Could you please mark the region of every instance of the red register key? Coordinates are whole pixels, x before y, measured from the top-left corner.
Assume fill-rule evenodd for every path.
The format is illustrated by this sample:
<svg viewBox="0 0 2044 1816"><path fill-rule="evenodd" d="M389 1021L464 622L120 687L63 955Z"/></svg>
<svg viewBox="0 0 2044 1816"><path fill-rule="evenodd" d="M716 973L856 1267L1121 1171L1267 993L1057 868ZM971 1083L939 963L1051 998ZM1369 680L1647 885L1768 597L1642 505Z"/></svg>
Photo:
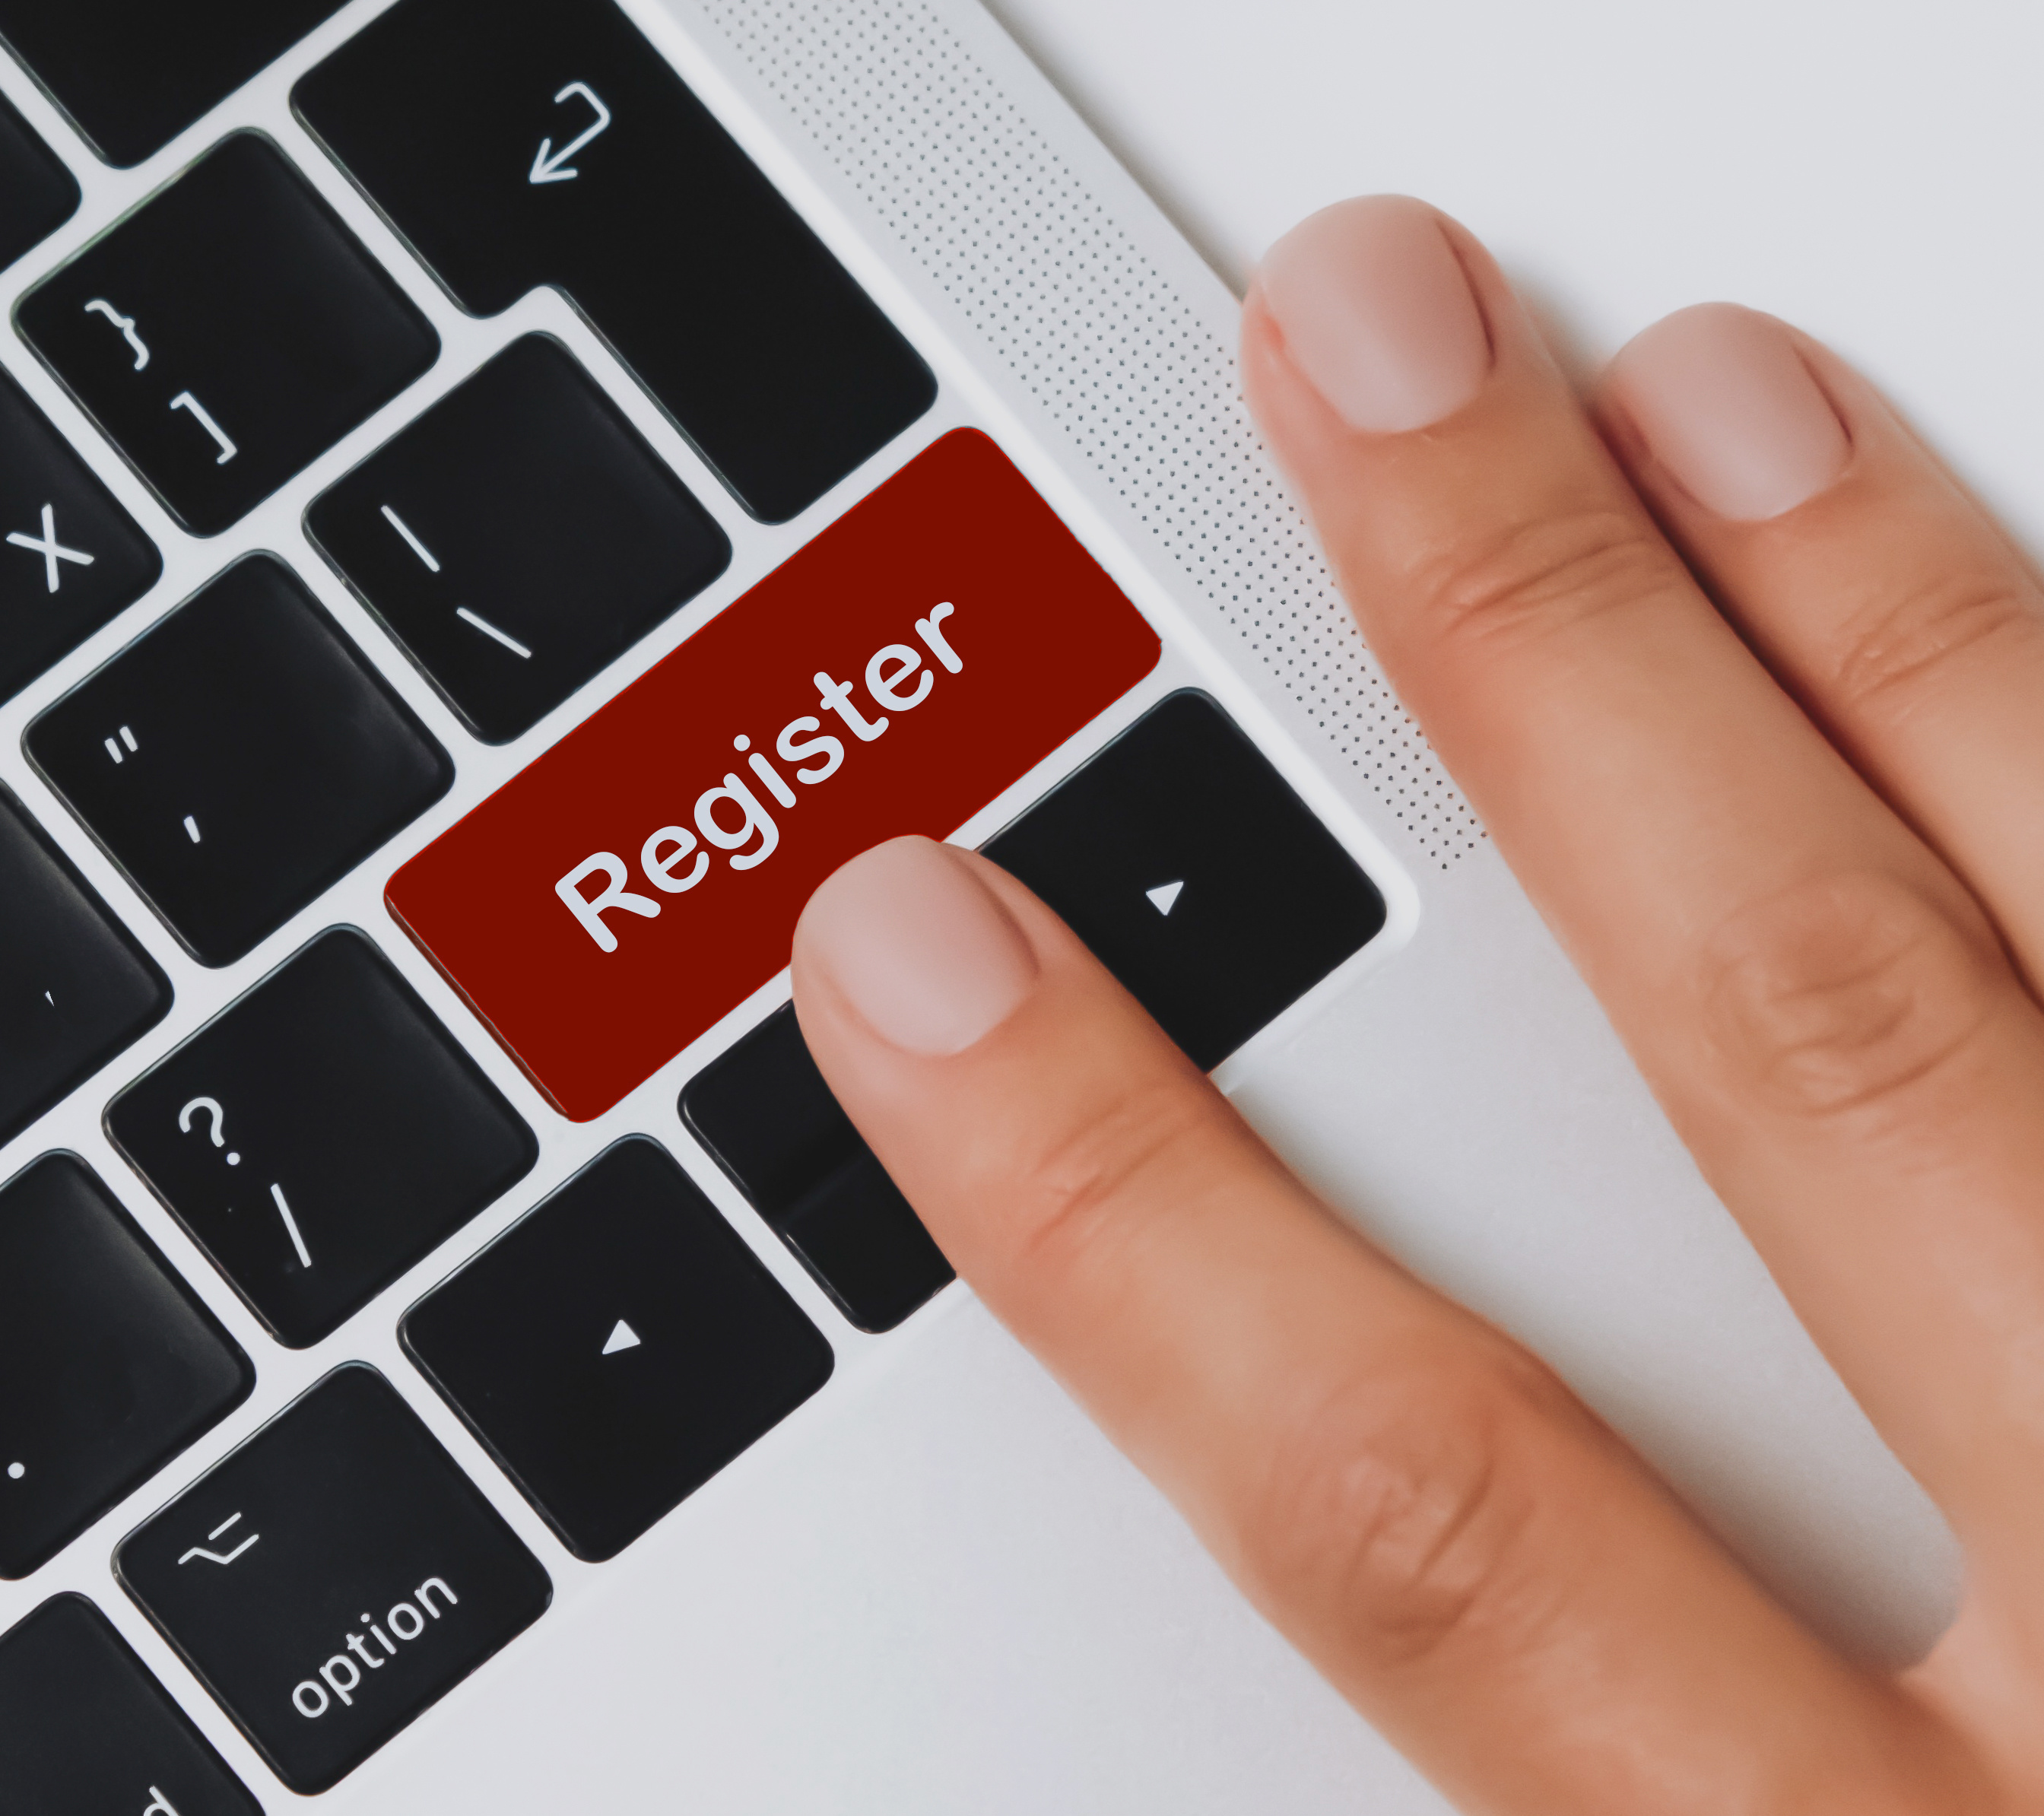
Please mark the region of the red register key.
<svg viewBox="0 0 2044 1816"><path fill-rule="evenodd" d="M838 865L878 841L909 832L946 837L1147 674L1161 653L1156 634L990 441L974 431L944 437L395 874L386 892L390 909L559 1109L577 1121L600 1116L786 964L794 922L809 895Z"/></svg>

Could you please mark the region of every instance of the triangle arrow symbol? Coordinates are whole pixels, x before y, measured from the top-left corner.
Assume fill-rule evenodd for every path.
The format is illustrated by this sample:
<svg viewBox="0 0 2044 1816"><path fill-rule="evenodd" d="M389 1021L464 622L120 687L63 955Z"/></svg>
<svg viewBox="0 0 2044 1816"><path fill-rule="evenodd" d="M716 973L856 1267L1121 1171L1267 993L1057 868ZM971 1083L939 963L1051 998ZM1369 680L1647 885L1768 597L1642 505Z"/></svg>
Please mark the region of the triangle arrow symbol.
<svg viewBox="0 0 2044 1816"><path fill-rule="evenodd" d="M1160 914L1167 917L1170 914L1185 887L1184 881L1179 880L1149 890L1145 892L1147 898Z"/></svg>
<svg viewBox="0 0 2044 1816"><path fill-rule="evenodd" d="M601 1353L605 1356L640 1345L642 1340L628 1322L621 1319L617 1322Z"/></svg>

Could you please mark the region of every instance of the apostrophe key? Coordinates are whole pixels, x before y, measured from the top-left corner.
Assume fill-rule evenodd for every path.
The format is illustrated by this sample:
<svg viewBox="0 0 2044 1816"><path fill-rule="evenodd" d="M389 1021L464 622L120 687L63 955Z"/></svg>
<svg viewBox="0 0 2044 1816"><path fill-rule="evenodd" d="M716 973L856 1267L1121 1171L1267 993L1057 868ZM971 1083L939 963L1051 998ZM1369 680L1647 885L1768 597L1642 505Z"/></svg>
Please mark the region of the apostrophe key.
<svg viewBox="0 0 2044 1816"><path fill-rule="evenodd" d="M263 1816L262 1809L96 1606L81 1595L67 1592L48 1599L0 1637L0 1806L15 1816L75 1816L104 1811L110 1816Z"/></svg>
<svg viewBox="0 0 2044 1816"><path fill-rule="evenodd" d="M0 701L10 697L148 591L161 574L161 560L154 545L10 378L0 371Z"/></svg>
<svg viewBox="0 0 2044 1816"><path fill-rule="evenodd" d="M873 1333L893 1329L955 1277L952 1268L832 1095L809 1052L791 1006L776 1013L692 1080L682 1094L681 1110L687 1125L750 1202L857 1327Z"/></svg>
<svg viewBox="0 0 2044 1816"><path fill-rule="evenodd" d="M28 295L16 311L20 331L179 521L202 537L221 533L412 383L435 362L440 344L432 328L267 137L247 132L231 136Z"/></svg>
<svg viewBox="0 0 2044 1816"><path fill-rule="evenodd" d="M1383 898L1360 867L1274 768L1208 696L1189 691L1170 696L983 849L1051 906L1199 1066L1209 1070L1374 937L1386 918Z"/></svg>
<svg viewBox="0 0 2044 1816"><path fill-rule="evenodd" d="M0 1403L0 1576L17 1579L37 1568L106 1510L241 1403L255 1379L248 1360L94 1175L72 1155L45 1156L0 1188L0 1380L10 1385Z"/></svg>
<svg viewBox="0 0 2044 1816"><path fill-rule="evenodd" d="M555 285L582 310L750 512L770 522L792 517L889 441L929 407L936 381L918 356L611 0L402 0L298 84L300 115L467 310L497 314L536 287Z"/></svg>
<svg viewBox="0 0 2044 1816"><path fill-rule="evenodd" d="M731 547L722 531L556 340L535 335L519 340L314 503L307 522L313 539L480 737L496 744L517 737L724 571Z"/></svg>
<svg viewBox="0 0 2044 1816"><path fill-rule="evenodd" d="M201 963L219 967L238 959L446 792L453 771L444 752L363 660L291 572L272 556L253 556L232 566L32 722L24 742L33 762Z"/></svg>
<svg viewBox="0 0 2044 1816"><path fill-rule="evenodd" d="M0 1144L8 1141L162 1018L171 1004L171 988L163 973L40 832L13 795L0 787Z"/></svg>
<svg viewBox="0 0 2044 1816"><path fill-rule="evenodd" d="M114 1142L279 1340L295 1348L318 1342L402 1272L524 1176L538 1156L532 1131L364 935L346 927L323 933L113 1101L106 1122Z"/></svg>
<svg viewBox="0 0 2044 1816"><path fill-rule="evenodd" d="M829 1344L667 1152L651 1139L634 1137L616 1144L413 1309L401 1326L406 1349L577 1556L596 1562L612 1557L824 1385L834 1367Z"/></svg>
<svg viewBox="0 0 2044 1816"><path fill-rule="evenodd" d="M60 159L36 137L11 103L0 95L0 270L10 265L71 217L82 198L78 183Z"/></svg>
<svg viewBox="0 0 2044 1816"><path fill-rule="evenodd" d="M294 43L340 9L345 0L183 0L174 6L148 0L0 0L0 37L48 90L104 160L123 168L140 162L234 91Z"/></svg>
<svg viewBox="0 0 2044 1816"><path fill-rule="evenodd" d="M538 1618L550 1602L552 1585L544 1569L380 1373L355 1363L331 1372L122 1543L115 1556L116 1576L291 1790L308 1796L329 1789Z"/></svg>

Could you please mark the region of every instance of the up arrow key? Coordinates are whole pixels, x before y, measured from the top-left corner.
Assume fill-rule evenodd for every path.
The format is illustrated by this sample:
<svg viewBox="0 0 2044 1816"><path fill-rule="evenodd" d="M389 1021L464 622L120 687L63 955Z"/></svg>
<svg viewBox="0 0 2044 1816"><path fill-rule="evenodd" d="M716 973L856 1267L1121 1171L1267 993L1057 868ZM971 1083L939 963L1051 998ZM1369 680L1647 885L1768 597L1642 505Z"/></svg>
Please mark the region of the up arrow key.
<svg viewBox="0 0 2044 1816"><path fill-rule="evenodd" d="M1146 891L1146 896L1161 916L1169 917L1185 887L1184 881L1178 880Z"/></svg>
<svg viewBox="0 0 2044 1816"><path fill-rule="evenodd" d="M628 1322L621 1319L616 1324L601 1353L605 1356L641 1345L642 1340Z"/></svg>

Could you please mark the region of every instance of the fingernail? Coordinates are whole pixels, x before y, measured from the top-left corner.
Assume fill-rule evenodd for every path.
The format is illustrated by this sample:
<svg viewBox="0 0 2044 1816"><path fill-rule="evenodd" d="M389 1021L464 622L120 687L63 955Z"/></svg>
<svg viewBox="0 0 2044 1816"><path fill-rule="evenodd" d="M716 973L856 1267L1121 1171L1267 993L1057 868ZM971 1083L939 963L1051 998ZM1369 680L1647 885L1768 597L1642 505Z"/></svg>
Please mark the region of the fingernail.
<svg viewBox="0 0 2044 1816"><path fill-rule="evenodd" d="M1828 487L1842 472L1850 456L1850 441L1832 406L1808 369L1783 325L1771 317L1729 304L1708 304L1684 310L1642 333L1619 352L1611 369L1611 394L1635 427L1654 458L1701 506L1727 519L1756 522L1781 516Z"/></svg>
<svg viewBox="0 0 2044 1816"><path fill-rule="evenodd" d="M1338 414L1358 432L1393 434L1423 428L1445 419L1474 398L1489 373L1493 359L1486 327L1460 261L1432 210L1408 197L1381 196L1350 200L1322 210L1296 227L1271 248L1258 271L1261 288L1295 364Z"/></svg>
<svg viewBox="0 0 2044 1816"><path fill-rule="evenodd" d="M1039 973L1035 952L1003 907L961 860L928 838L898 838L868 851L837 871L813 896L802 916L797 937L805 961L817 967L876 1035L897 1048L925 1056L949 1056L968 1048L1008 1018L1032 991Z"/></svg>

